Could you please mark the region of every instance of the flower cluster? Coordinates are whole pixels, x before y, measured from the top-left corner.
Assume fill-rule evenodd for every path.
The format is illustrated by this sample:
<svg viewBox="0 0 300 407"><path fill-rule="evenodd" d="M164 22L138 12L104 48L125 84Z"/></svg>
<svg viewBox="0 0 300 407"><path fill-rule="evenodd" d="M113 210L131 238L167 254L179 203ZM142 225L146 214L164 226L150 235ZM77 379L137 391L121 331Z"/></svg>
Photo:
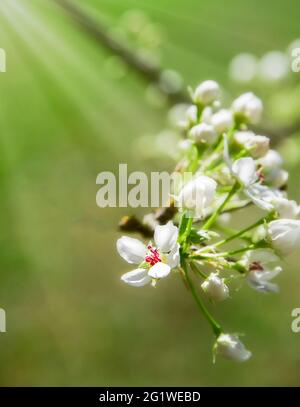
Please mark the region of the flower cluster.
<svg viewBox="0 0 300 407"><path fill-rule="evenodd" d="M179 172L193 172L193 177L174 191L174 199L179 209L175 217L164 225L156 225L153 240L146 245L137 239L123 236L117 241L117 250L123 259L138 267L120 277L124 282L136 288L151 283L154 287L160 280L169 276L175 271L181 276L204 316L211 326L216 337L213 349L214 353L235 361L246 361L252 353L246 349L236 334L228 334L212 316L203 298L213 302L225 301L233 294L234 281L238 279L246 281L250 287L262 293L277 292L279 287L273 280L283 270L279 264L283 256L300 247L300 232L299 207L296 202L288 199L286 189L288 174L282 167L282 160L278 152L270 148L270 141L267 136L256 134L248 128L260 120L263 110L262 101L252 93L246 93L237 98L228 109L221 106L219 84L210 80L202 83L191 93L193 103L188 108L184 120L180 123L185 138L180 143L182 154L181 162L176 166ZM229 222L234 211L247 211L250 206L256 207L257 219L250 224L246 224L237 230L232 228ZM248 219L247 213L242 219Z"/></svg>

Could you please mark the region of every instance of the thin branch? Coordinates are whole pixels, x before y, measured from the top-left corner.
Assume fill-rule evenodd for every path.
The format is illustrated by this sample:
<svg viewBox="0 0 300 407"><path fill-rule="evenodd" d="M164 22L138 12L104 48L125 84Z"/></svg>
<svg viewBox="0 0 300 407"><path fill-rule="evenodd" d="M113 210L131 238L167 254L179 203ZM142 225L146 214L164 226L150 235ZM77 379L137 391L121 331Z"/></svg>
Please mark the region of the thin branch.
<svg viewBox="0 0 300 407"><path fill-rule="evenodd" d="M65 10L72 20L101 46L106 48L114 54L122 58L127 65L131 67L133 71L137 73L147 81L147 82L154 83L160 86L161 76L164 71L157 66L146 61L133 51L128 46L112 37L102 23L93 19L92 17L87 14L79 7L69 0L52 0ZM187 94L181 90L168 92L167 89L172 89L171 83L170 86L165 86L161 91L166 94L170 102L173 103L188 101Z"/></svg>

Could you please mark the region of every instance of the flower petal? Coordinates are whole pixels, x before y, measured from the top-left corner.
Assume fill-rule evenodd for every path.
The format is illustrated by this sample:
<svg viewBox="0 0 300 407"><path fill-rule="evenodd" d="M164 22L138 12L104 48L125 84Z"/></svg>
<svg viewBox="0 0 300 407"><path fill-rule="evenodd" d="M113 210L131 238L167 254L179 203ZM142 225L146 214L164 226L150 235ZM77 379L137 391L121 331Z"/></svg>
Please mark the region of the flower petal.
<svg viewBox="0 0 300 407"><path fill-rule="evenodd" d="M256 169L256 165L254 160L250 157L245 157L237 160L233 163L232 167L232 171L233 173L243 185L243 186L247 187L252 184L257 180Z"/></svg>
<svg viewBox="0 0 300 407"><path fill-rule="evenodd" d="M274 193L266 187L257 183L256 183L247 187L244 191L247 196L251 199L254 204L260 208L269 212L270 211L274 210L274 205L271 201L272 197Z"/></svg>
<svg viewBox="0 0 300 407"><path fill-rule="evenodd" d="M125 282L127 284L132 286L139 287L143 286L151 282L151 277L149 277L147 269L139 268L132 271L126 273L122 275L121 280Z"/></svg>
<svg viewBox="0 0 300 407"><path fill-rule="evenodd" d="M170 221L165 225L157 225L155 228L154 236L154 240L156 245L161 251L166 253L167 252L171 251L172 249L175 245L177 241L178 235L178 228L174 225L172 221Z"/></svg>
<svg viewBox="0 0 300 407"><path fill-rule="evenodd" d="M269 263L276 262L277 262L281 259L274 253L275 252L271 249L265 248L267 249L261 249L251 250L246 253L243 257L243 262L244 260L245 264L249 266L251 263L255 262L259 262L263 267Z"/></svg>
<svg viewBox="0 0 300 407"><path fill-rule="evenodd" d="M159 262L149 269L148 274L150 276L153 278L158 279L166 277L170 272L171 271L171 267L167 264L160 262Z"/></svg>
<svg viewBox="0 0 300 407"><path fill-rule="evenodd" d="M124 236L117 240L117 248L118 252L122 258L126 260L129 263L134 264L138 264L142 262L143 261L146 254L146 247L142 242L137 239L132 238L130 237Z"/></svg>
<svg viewBox="0 0 300 407"><path fill-rule="evenodd" d="M179 251L180 246L177 242L169 254L167 256L167 264L172 268L174 268L178 266L180 260L180 256Z"/></svg>

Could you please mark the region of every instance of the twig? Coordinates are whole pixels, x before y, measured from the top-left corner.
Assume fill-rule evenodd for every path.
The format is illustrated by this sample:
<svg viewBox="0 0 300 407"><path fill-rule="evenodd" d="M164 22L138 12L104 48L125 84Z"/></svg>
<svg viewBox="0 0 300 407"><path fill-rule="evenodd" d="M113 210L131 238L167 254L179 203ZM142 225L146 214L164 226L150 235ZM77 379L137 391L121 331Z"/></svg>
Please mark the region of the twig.
<svg viewBox="0 0 300 407"><path fill-rule="evenodd" d="M118 41L110 35L105 27L100 22L95 20L87 14L79 7L69 0L52 0L66 11L75 23L76 23L99 44L103 46L113 53L121 57L131 68L148 82L155 83L160 87L160 82L163 71L160 67L142 59L139 55L134 52L126 45ZM161 91L166 94L170 102L173 103L188 101L187 95L183 90L171 91L166 90L173 87L171 86L165 86Z"/></svg>

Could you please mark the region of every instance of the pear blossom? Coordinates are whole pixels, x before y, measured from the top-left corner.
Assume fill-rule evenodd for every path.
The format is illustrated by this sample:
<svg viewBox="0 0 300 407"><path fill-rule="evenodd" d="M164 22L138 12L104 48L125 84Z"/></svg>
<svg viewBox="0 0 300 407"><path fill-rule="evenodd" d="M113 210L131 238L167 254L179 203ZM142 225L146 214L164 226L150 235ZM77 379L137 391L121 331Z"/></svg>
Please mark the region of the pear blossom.
<svg viewBox="0 0 300 407"><path fill-rule="evenodd" d="M257 158L265 156L269 149L270 140L268 137L260 135L256 135L251 131L239 131L235 133L234 137L235 141L249 151L254 158Z"/></svg>
<svg viewBox="0 0 300 407"><path fill-rule="evenodd" d="M195 105L190 105L186 111L185 115L187 120L189 124L190 125L194 125L197 121L197 107Z"/></svg>
<svg viewBox="0 0 300 407"><path fill-rule="evenodd" d="M212 80L207 80L198 85L194 92L193 98L195 103L204 105L208 105L210 104L219 98L220 90L218 83Z"/></svg>
<svg viewBox="0 0 300 407"><path fill-rule="evenodd" d="M212 144L216 141L217 135L213 126L209 124L207 124L203 122L203 123L197 125L191 128L190 133L191 138L197 143L203 143Z"/></svg>
<svg viewBox="0 0 300 407"><path fill-rule="evenodd" d="M243 188L243 191L248 198L252 200L254 204L264 210L270 211L275 208L271 202L271 198L275 192L265 186L260 184L258 174L256 168L256 163L252 157L244 157L234 161L233 164L229 156L228 143L227 138L228 137L224 136L224 159L231 173Z"/></svg>
<svg viewBox="0 0 300 407"><path fill-rule="evenodd" d="M121 278L124 282L132 286L138 287L143 286L151 282L152 279L157 280L168 276L172 268L176 268L179 263L179 244L177 243L178 233L178 229L171 220L165 225L156 225L154 233L154 238L155 246L150 242L147 246L137 239L125 236L121 237L117 242L117 250L121 257L131 264L137 264L138 268L124 274Z"/></svg>
<svg viewBox="0 0 300 407"><path fill-rule="evenodd" d="M300 207L297 203L297 202L293 200L289 200L281 196L277 196L279 197L274 197L272 202L276 210L281 218L289 219L293 219L297 218L300 212Z"/></svg>
<svg viewBox="0 0 300 407"><path fill-rule="evenodd" d="M178 206L182 209L185 209L192 213L195 217L200 218L205 214L205 210L211 205L214 199L217 185L216 181L209 177L200 175L194 178L186 184L183 187L179 193L178 197L175 197L177 206Z"/></svg>
<svg viewBox="0 0 300 407"><path fill-rule="evenodd" d="M258 160L259 164L263 166L267 171L273 170L275 167L276 169L281 167L283 163L283 160L281 156L276 150L271 149L266 153L267 154Z"/></svg>
<svg viewBox="0 0 300 407"><path fill-rule="evenodd" d="M284 255L300 247L300 207L296 201L289 200L285 186L288 176L279 153L269 148L270 141L268 137L247 130L247 124L257 123L263 111L262 101L251 92L243 94L234 101L230 110L222 107L219 100L220 87L215 81L205 81L199 85L191 96L192 104L181 104L172 109L171 116L180 121L181 141L171 144L179 148L180 152L175 172L177 176L172 179L170 206L146 215L142 220L126 216L121 223L122 229L135 230L147 235L154 230L153 239L146 245L138 239L124 236L117 241L117 250L122 258L135 266L121 277L126 284L137 287L149 284L155 285L159 280L166 277L176 268L216 336L216 340L213 347L214 353L235 361L247 361L251 356L251 352L245 348L238 335L224 332L221 325L211 313L205 302L200 297L205 296L214 303L229 298L231 279L238 277L256 291L265 293L278 292L279 288L274 278L283 270L278 263ZM269 213L248 222L247 207L250 202ZM237 208L245 214L244 225L231 228L231 220ZM192 266L196 265L214 269L208 276ZM178 228L170 221L164 225L160 225L161 220L174 218L180 222ZM163 150L168 143L160 143ZM230 278L224 278L230 269ZM158 141L168 141L158 136Z"/></svg>
<svg viewBox="0 0 300 407"><path fill-rule="evenodd" d="M235 115L246 122L255 124L259 121L263 111L263 105L260 99L251 92L243 94L233 101L232 108Z"/></svg>
<svg viewBox="0 0 300 407"><path fill-rule="evenodd" d="M283 269L279 266L274 266L274 264L280 260L278 256L270 249L257 249L248 251L242 258L239 263L246 267L248 271L247 280L249 285L256 290L262 292L278 292L279 290L278 285L269 281L277 276Z"/></svg>
<svg viewBox="0 0 300 407"><path fill-rule="evenodd" d="M277 151L270 149L265 156L261 157L257 162L262 167L266 183L270 183L274 188L280 188L286 184L288 180L288 172L282 169L283 160L281 156Z"/></svg>
<svg viewBox="0 0 300 407"><path fill-rule="evenodd" d="M216 113L212 115L211 119L211 123L214 127L217 132L217 133L221 134L228 131L232 127L234 123L233 116L231 111L227 109L221 109Z"/></svg>
<svg viewBox="0 0 300 407"><path fill-rule="evenodd" d="M214 346L214 353L228 359L238 362L246 361L252 356L251 352L245 348L244 344L239 340L238 335L234 334L221 333L217 339Z"/></svg>
<svg viewBox="0 0 300 407"><path fill-rule="evenodd" d="M219 277L217 273L211 273L207 279L201 284L201 287L211 300L217 301L221 301L226 299L229 295L229 290L228 286L224 283L224 279Z"/></svg>
<svg viewBox="0 0 300 407"><path fill-rule="evenodd" d="M213 110L211 106L205 106L205 107L202 112L201 117L201 121L207 124L212 124L211 121L211 119L213 115Z"/></svg>
<svg viewBox="0 0 300 407"><path fill-rule="evenodd" d="M300 220L290 219L280 219L272 221L268 225L268 235L271 240L273 248L283 255L288 254L293 251L300 248Z"/></svg>
<svg viewBox="0 0 300 407"><path fill-rule="evenodd" d="M185 104L180 111L181 108L178 108L179 112L177 114L176 109L174 113L174 108L171 110L172 114L171 119L172 123L175 122L179 128L185 129L189 129L189 128L197 123L197 106L193 105L188 106L187 108ZM179 116L178 118L175 116Z"/></svg>

